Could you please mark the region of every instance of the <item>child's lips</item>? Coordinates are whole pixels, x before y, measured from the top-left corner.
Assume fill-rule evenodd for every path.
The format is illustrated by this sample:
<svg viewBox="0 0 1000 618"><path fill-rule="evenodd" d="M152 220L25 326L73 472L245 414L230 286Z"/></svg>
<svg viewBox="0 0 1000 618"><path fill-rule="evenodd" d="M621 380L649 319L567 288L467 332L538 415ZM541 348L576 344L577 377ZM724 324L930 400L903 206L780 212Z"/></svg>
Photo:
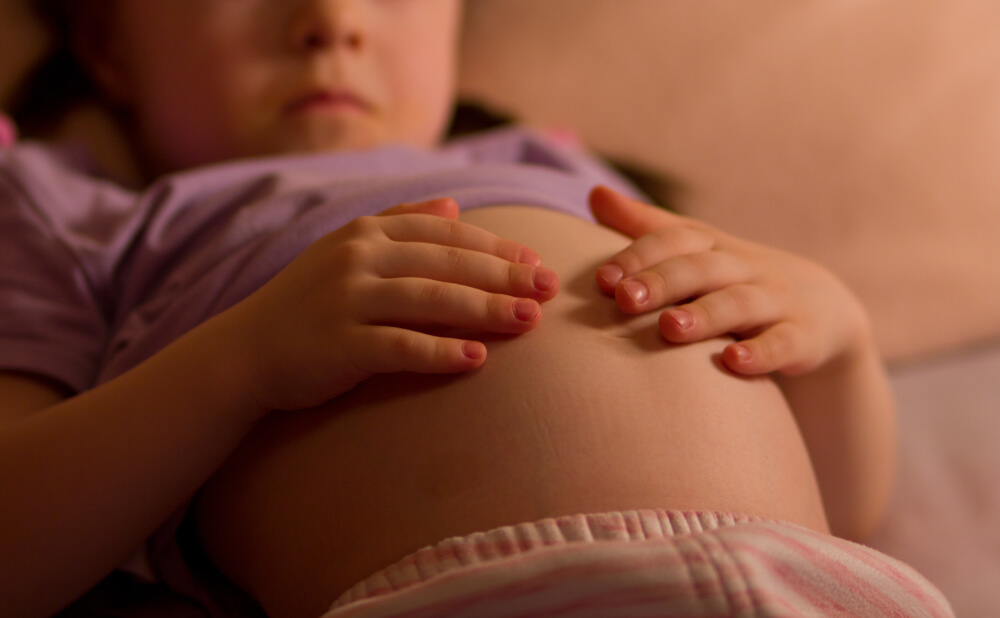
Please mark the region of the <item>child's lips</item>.
<svg viewBox="0 0 1000 618"><path fill-rule="evenodd" d="M319 89L310 92L292 102L286 107L286 111L293 115L302 113L319 112L367 112L371 110L371 105L361 98L350 91L333 89Z"/></svg>

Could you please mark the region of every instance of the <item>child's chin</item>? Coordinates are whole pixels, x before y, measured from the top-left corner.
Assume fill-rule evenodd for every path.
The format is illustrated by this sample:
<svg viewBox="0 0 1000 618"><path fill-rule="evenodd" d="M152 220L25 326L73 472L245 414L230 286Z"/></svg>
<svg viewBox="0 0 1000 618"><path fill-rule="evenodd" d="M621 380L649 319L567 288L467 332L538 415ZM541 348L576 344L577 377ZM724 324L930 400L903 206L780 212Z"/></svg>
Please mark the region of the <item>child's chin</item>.
<svg viewBox="0 0 1000 618"><path fill-rule="evenodd" d="M310 122L291 131L282 132L278 139L280 144L275 150L280 153L342 151L371 149L394 141L387 132L372 124L355 118L324 118L322 122Z"/></svg>

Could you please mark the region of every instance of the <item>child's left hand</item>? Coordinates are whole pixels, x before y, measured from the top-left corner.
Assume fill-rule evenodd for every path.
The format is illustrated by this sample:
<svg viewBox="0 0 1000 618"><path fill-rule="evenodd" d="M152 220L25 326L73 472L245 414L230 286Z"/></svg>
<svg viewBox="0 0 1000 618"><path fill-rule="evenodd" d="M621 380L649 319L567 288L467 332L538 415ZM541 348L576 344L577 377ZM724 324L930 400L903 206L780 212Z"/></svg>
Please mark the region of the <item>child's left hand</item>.
<svg viewBox="0 0 1000 618"><path fill-rule="evenodd" d="M626 197L602 186L591 192L590 205L597 221L637 240L603 264L597 271L597 283L614 298L625 313L636 314L667 308L659 317L660 332L668 341L676 343L694 342L729 333L739 340L725 347L722 360L729 369L740 374L763 374L778 371L792 376L812 371L834 360L848 357L869 345L870 333L867 316L859 301L831 272L804 258L734 237L708 225Z"/></svg>

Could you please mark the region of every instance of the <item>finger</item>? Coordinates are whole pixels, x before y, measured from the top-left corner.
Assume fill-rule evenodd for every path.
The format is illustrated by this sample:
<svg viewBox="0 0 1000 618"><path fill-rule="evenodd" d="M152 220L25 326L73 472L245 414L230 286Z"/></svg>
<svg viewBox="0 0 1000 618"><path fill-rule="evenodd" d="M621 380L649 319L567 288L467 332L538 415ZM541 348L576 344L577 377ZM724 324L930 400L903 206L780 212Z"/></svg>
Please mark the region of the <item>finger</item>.
<svg viewBox="0 0 1000 618"><path fill-rule="evenodd" d="M598 186L591 191L588 199L592 214L599 223L616 230L634 239L638 238L660 228L681 223L687 219L655 206L633 199L604 186Z"/></svg>
<svg viewBox="0 0 1000 618"><path fill-rule="evenodd" d="M382 217L409 214L424 214L443 217L450 219L457 219L459 211L458 203L453 198L436 198L427 201L401 204L383 211L376 216Z"/></svg>
<svg viewBox="0 0 1000 618"><path fill-rule="evenodd" d="M537 253L521 244L500 237L477 226L455 220L414 214L407 216L388 217L378 222L384 234L392 240L400 242L423 242L483 252L514 262L537 266L541 264L541 260Z"/></svg>
<svg viewBox="0 0 1000 618"><path fill-rule="evenodd" d="M557 274L549 268L516 263L482 252L430 244L412 242L396 244L394 250L379 257L374 267L378 275L385 278L419 277L444 282L455 283L485 291L535 299L544 302L552 299L558 293L559 283Z"/></svg>
<svg viewBox="0 0 1000 618"><path fill-rule="evenodd" d="M633 314L642 313L708 294L727 287L744 283L749 280L752 273L751 267L743 260L727 252L719 251L704 251L673 257L624 280L615 289L616 302L623 312Z"/></svg>
<svg viewBox="0 0 1000 618"><path fill-rule="evenodd" d="M541 318L541 305L533 299L519 298L503 294L494 294L461 285L419 278L401 278L378 281L359 302L358 319L364 323L403 326L442 326L505 334L521 334L537 326Z"/></svg>
<svg viewBox="0 0 1000 618"><path fill-rule="evenodd" d="M399 372L403 371L432 374L461 372L479 367L485 361L487 354L485 345L480 342L434 336L416 331L390 326L372 326L358 350L357 365L367 374Z"/></svg>
<svg viewBox="0 0 1000 618"><path fill-rule="evenodd" d="M790 322L781 322L769 328L757 336L727 346L722 355L723 363L732 371L746 375L760 375L780 371L791 374L800 373L809 369L808 356L808 346L802 329Z"/></svg>
<svg viewBox="0 0 1000 618"><path fill-rule="evenodd" d="M658 229L641 237L630 245L607 260L597 271L597 282L606 293L613 293L621 281L670 258L689 253L707 251L715 245L715 239L707 232L687 227L675 226Z"/></svg>
<svg viewBox="0 0 1000 618"><path fill-rule="evenodd" d="M667 340L676 343L695 342L729 333L747 336L752 336L780 321L784 316L782 305L774 297L759 286L746 284L730 286L703 296L690 303L669 309L661 313L659 321L660 331Z"/></svg>

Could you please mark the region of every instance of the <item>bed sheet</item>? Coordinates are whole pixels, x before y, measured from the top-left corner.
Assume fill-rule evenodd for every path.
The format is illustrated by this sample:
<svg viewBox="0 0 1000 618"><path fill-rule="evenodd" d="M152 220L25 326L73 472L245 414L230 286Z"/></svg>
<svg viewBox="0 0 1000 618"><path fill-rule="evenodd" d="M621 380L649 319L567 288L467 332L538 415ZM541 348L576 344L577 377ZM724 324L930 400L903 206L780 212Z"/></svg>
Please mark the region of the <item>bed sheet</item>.
<svg viewBox="0 0 1000 618"><path fill-rule="evenodd" d="M1000 448L1000 341L947 356L937 356L891 369L891 378L898 400L900 419L900 446L898 479L887 517L868 544L911 565L941 589L950 600L958 616L1000 616Z"/></svg>

